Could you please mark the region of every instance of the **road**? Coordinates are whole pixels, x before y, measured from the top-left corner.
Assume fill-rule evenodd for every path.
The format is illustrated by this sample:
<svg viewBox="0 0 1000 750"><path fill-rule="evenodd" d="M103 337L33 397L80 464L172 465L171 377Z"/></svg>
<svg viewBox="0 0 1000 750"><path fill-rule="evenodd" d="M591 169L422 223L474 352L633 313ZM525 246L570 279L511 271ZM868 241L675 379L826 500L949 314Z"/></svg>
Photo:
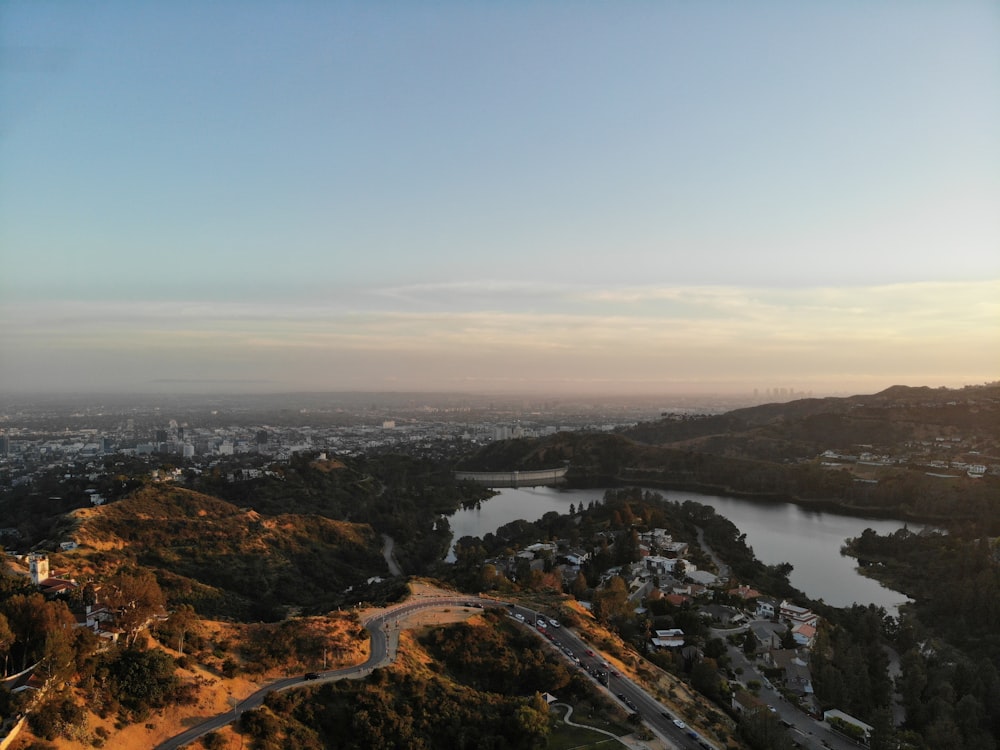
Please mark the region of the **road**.
<svg viewBox="0 0 1000 750"><path fill-rule="evenodd" d="M522 615L524 625L556 647L574 667L609 673L608 684L601 686L627 710L639 713L643 722L672 748L683 750L703 750L714 746L685 725L680 727L675 721L683 722L636 683L609 666L606 658L583 641L570 628L549 626L542 632L535 625L543 614L525 607L474 597L433 597L391 607L370 618L364 624L371 637L370 657L360 665L318 673L313 679L297 676L280 679L265 686L235 705L232 711L212 717L156 746L156 750L176 750L200 737L235 721L242 712L260 707L269 692L346 679L360 679L395 659L400 622L417 611L432 608L449 608L471 604L475 606L506 606L510 616ZM761 677L760 697L775 708L780 718L792 727L788 732L804 747L819 750L856 750L857 746L831 731L826 725L803 714L788 703ZM729 647L734 668L742 667L745 675L757 674L755 665L750 663L740 649Z"/></svg>
<svg viewBox="0 0 1000 750"><path fill-rule="evenodd" d="M747 659L741 648L728 645L731 668L741 671L743 681L756 680L762 684L756 695L768 705L774 708L776 714L786 728L789 734L801 747L816 750L857 750L858 745L831 730L828 725L809 716L787 701L759 671L756 664ZM712 636L723 638L729 634L745 631L750 625L745 625L740 627L726 630L712 629Z"/></svg>
<svg viewBox="0 0 1000 750"><path fill-rule="evenodd" d="M157 745L155 750L176 750L210 732L221 728L235 721L242 712L259 707L270 692L346 679L357 679L365 677L374 670L390 663L395 656L395 649L398 644L399 622L413 613L423 609L461 606L468 602L496 606L498 602L471 597L435 597L400 605L387 609L366 621L364 625L371 637L370 657L362 664L340 669L317 673L317 678L307 679L301 675L277 680L261 688L234 706L233 710L207 719L199 724Z"/></svg>
<svg viewBox="0 0 1000 750"><path fill-rule="evenodd" d="M552 637L550 642L558 648L566 647L572 654L565 657L575 666L574 655L580 662L580 668L590 668L610 673L606 689L626 710L639 713L644 724L652 730L671 747L683 750L700 750L706 746L700 744L694 731L686 727L682 729L673 723L675 716L637 684L607 665L605 657L583 641L571 630L565 627L553 628L549 626L546 630ZM520 606L510 607L512 614L522 614L526 625L536 622L541 615L534 611ZM715 747L707 743L708 748ZM587 653L589 649L593 656Z"/></svg>

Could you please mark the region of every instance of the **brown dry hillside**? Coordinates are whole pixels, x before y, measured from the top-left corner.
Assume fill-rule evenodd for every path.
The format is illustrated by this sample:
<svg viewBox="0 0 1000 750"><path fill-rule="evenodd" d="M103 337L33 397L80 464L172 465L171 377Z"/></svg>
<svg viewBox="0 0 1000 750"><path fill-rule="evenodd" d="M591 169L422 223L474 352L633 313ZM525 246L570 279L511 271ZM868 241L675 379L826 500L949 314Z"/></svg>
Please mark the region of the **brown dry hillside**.
<svg viewBox="0 0 1000 750"><path fill-rule="evenodd" d="M151 485L116 503L74 511L70 516L75 525L71 535L81 545L78 553L99 577L118 568L138 566L153 569L172 603L192 603L201 613L271 620L283 606L305 607L315 611L332 608L345 588L386 572L379 539L370 526L337 521L318 516L286 514L268 517L217 498L170 485Z"/></svg>

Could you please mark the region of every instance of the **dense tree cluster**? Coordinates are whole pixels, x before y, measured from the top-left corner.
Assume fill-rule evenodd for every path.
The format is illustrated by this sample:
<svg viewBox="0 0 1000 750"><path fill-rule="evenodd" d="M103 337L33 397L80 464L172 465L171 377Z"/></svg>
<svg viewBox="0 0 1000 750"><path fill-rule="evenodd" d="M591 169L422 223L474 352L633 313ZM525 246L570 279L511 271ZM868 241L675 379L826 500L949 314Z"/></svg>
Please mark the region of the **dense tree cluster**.
<svg viewBox="0 0 1000 750"><path fill-rule="evenodd" d="M422 644L434 657L445 665L449 673L459 682L477 690L508 695L529 696L536 692L554 692L568 687L572 675L563 660L538 647L538 638L508 624L502 614L488 615L486 625L461 624L433 630L422 639Z"/></svg>
<svg viewBox="0 0 1000 750"><path fill-rule="evenodd" d="M893 685L888 674L889 658L886 648L886 614L884 610L873 605L867 607L855 606L834 614L823 622L812 649L811 672L817 698L824 709L838 708L866 721L872 720L877 712L890 706Z"/></svg>
<svg viewBox="0 0 1000 750"><path fill-rule="evenodd" d="M428 670L379 670L366 681L340 681L309 691L292 691L271 694L262 709L242 715L241 730L251 737L256 748L268 750L293 746L307 750L366 750L373 747L440 748L504 750L542 747L549 732L549 710L538 693L555 688L568 695L589 690L588 682L568 673L563 664L540 651L538 639L509 626L501 617L487 615L486 623L453 625L431 631L420 641L439 666Z"/></svg>
<svg viewBox="0 0 1000 750"><path fill-rule="evenodd" d="M984 537L970 538L961 533L918 535L903 529L883 537L868 529L846 547L867 565L867 569L896 588L908 592L915 600L891 633L900 656L901 676L896 682L906 713L906 725L913 743L921 747L958 747L995 748L1000 734L1000 559L994 542Z"/></svg>

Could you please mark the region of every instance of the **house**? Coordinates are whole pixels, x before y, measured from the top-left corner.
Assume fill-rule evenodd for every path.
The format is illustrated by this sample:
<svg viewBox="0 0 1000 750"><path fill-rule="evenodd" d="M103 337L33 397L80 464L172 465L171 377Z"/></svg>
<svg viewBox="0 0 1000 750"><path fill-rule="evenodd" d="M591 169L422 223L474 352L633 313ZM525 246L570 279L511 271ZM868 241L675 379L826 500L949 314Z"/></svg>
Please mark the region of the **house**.
<svg viewBox="0 0 1000 750"><path fill-rule="evenodd" d="M816 626L806 623L795 623L791 629L792 635L798 645L803 646L807 648L811 647L816 635L817 630Z"/></svg>
<svg viewBox="0 0 1000 750"><path fill-rule="evenodd" d="M652 645L656 648L678 648L683 647L685 638L683 630L675 628L666 630L655 630L655 636L651 640Z"/></svg>
<svg viewBox="0 0 1000 750"><path fill-rule="evenodd" d="M692 563L686 563L685 577L693 581L697 584L704 587L715 585L718 581L718 577L711 572L697 569Z"/></svg>
<svg viewBox="0 0 1000 750"><path fill-rule="evenodd" d="M578 568L591 558L591 554L583 550L575 550L562 555L562 556L566 563Z"/></svg>
<svg viewBox="0 0 1000 750"><path fill-rule="evenodd" d="M768 654L768 662L773 666L783 671L783 680L787 689L799 696L813 695L813 689L811 681L811 674L807 662L801 653L795 649L771 649Z"/></svg>
<svg viewBox="0 0 1000 750"><path fill-rule="evenodd" d="M703 616L717 623L722 627L732 627L740 624L747 619L734 608L729 606L714 604L710 604L702 607L700 611Z"/></svg>
<svg viewBox="0 0 1000 750"><path fill-rule="evenodd" d="M768 598L758 598L756 604L756 609L755 613L758 618L763 619L773 619L778 609L778 604L774 599Z"/></svg>
<svg viewBox="0 0 1000 750"><path fill-rule="evenodd" d="M835 709L824 711L823 720L835 730L852 738L856 737L863 740L866 744L870 737L874 727L850 715Z"/></svg>
<svg viewBox="0 0 1000 750"><path fill-rule="evenodd" d="M78 587L76 581L72 579L61 578L52 576L50 572L49 561L47 555L39 553L33 553L28 556L29 568L29 574L33 583L41 588L44 594L53 594Z"/></svg>
<svg viewBox="0 0 1000 750"><path fill-rule="evenodd" d="M796 623L807 624L817 627L820 617L806 608L800 607L791 603L784 599L780 604L779 611L780 617L794 626Z"/></svg>
<svg viewBox="0 0 1000 750"><path fill-rule="evenodd" d="M46 680L35 672L40 663L39 662L18 673L11 675L0 680L0 686L13 694L21 693L29 690L36 693L41 693L45 691L46 687Z"/></svg>
<svg viewBox="0 0 1000 750"><path fill-rule="evenodd" d="M766 710L766 705L760 698L746 690L738 689L733 693L732 702L732 707L735 712L739 714L747 713L752 714L761 711Z"/></svg>
<svg viewBox="0 0 1000 750"><path fill-rule="evenodd" d="M639 601L648 596L654 588L652 581L648 580L644 581L642 579L636 578L629 583L629 594L628 599L631 601Z"/></svg>
<svg viewBox="0 0 1000 750"><path fill-rule="evenodd" d="M767 623L753 622L750 626L751 631L760 643L767 649L780 648L781 637L774 632L774 626Z"/></svg>
<svg viewBox="0 0 1000 750"><path fill-rule="evenodd" d="M740 585L727 591L726 593L731 596L737 597L744 600L744 601L758 599L762 593L747 585Z"/></svg>
<svg viewBox="0 0 1000 750"><path fill-rule="evenodd" d="M656 555L649 555L642 559L647 570L654 575L668 575L674 572L678 560L674 558L669 558Z"/></svg>

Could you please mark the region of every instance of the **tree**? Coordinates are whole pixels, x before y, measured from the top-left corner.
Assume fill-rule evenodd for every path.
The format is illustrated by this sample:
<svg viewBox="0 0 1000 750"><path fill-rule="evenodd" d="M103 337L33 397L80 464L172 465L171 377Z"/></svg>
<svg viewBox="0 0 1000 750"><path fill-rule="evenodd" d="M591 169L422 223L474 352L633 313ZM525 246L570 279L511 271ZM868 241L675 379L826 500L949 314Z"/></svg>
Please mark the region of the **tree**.
<svg viewBox="0 0 1000 750"><path fill-rule="evenodd" d="M3 670L2 675L6 676L8 672L8 661L10 650L14 643L15 637L13 632L5 615L0 612L0 653L3 657Z"/></svg>
<svg viewBox="0 0 1000 750"><path fill-rule="evenodd" d="M753 657L755 655L757 648L757 639L753 632L748 629L744 635L743 644L743 653L749 657Z"/></svg>
<svg viewBox="0 0 1000 750"><path fill-rule="evenodd" d="M49 670L67 667L73 656L68 650L71 635L75 625L75 619L63 601L48 601L38 592L26 596L21 594L14 595L4 603L3 607L14 641L10 651L20 651L22 670L34 661L46 659Z"/></svg>
<svg viewBox="0 0 1000 750"><path fill-rule="evenodd" d="M161 650L144 650L132 647L112 655L108 668L108 680L111 693L134 717L144 717L153 709L160 708L168 704L175 696L179 681L175 675L175 667L173 659Z"/></svg>
<svg viewBox="0 0 1000 750"><path fill-rule="evenodd" d="M782 633L780 637L780 644L782 649L793 649L797 646L794 636L792 632L791 627L787 627Z"/></svg>
<svg viewBox="0 0 1000 750"><path fill-rule="evenodd" d="M711 700L718 701L721 696L721 680L714 661L710 659L706 659L696 663L692 669L691 676L691 680L692 686L702 694Z"/></svg>
<svg viewBox="0 0 1000 750"><path fill-rule="evenodd" d="M627 589L624 579L619 576L613 576L604 587L595 591L593 599L593 614L600 620L608 622L614 619L623 619L630 614Z"/></svg>
<svg viewBox="0 0 1000 750"><path fill-rule="evenodd" d="M548 707L544 699L540 694L536 693L530 704L521 706L516 711L515 718L518 727L526 736L537 738L543 738L548 735L550 727Z"/></svg>
<svg viewBox="0 0 1000 750"><path fill-rule="evenodd" d="M115 624L125 632L127 645L134 643L138 633L153 616L163 611L164 605L164 596L155 578L149 573L143 573L138 575L120 574L109 580L104 586L104 596L107 607L115 614Z"/></svg>
<svg viewBox="0 0 1000 750"><path fill-rule="evenodd" d="M582 572L578 572L571 587L571 591L574 597L578 600L585 598L588 587L586 578Z"/></svg>

